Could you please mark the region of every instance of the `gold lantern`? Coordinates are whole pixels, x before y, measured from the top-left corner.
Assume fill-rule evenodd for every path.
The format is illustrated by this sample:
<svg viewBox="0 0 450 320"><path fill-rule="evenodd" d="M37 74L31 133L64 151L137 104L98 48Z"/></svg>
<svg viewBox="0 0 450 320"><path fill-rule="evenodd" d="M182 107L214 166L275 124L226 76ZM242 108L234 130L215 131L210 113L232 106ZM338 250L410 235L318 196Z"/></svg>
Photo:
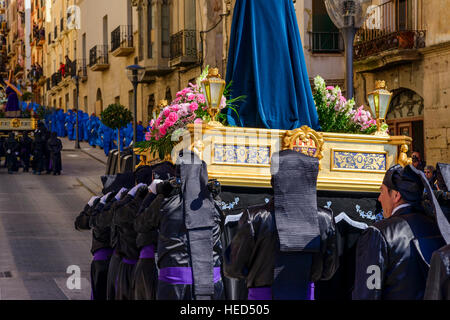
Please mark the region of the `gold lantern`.
<svg viewBox="0 0 450 320"><path fill-rule="evenodd" d="M381 130L381 128L386 118L387 112L388 112L392 97L392 93L387 90L385 81L376 81L376 90L368 94L368 99L371 110L373 116L377 122L377 131L374 135L381 136L387 136L387 133Z"/></svg>
<svg viewBox="0 0 450 320"><path fill-rule="evenodd" d="M220 76L218 68L211 68L206 79L202 81L202 86L208 108L208 112L211 116L211 120L207 125L214 126L224 126L215 119L220 112L220 106L222 97L226 86L226 82Z"/></svg>

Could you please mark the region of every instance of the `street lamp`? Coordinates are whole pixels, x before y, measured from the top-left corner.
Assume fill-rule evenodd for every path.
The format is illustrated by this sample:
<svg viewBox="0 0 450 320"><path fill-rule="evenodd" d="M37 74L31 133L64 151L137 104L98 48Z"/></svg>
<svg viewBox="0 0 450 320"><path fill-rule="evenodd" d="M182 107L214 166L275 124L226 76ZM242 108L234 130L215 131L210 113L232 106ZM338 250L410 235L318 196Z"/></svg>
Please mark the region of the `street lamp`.
<svg viewBox="0 0 450 320"><path fill-rule="evenodd" d="M392 93L387 90L386 87L385 81L376 81L376 90L368 94L368 99L369 103L372 113L373 117L377 119L377 131L375 135L380 136L388 136L386 132L381 130L381 127L385 120L389 107L392 97Z"/></svg>
<svg viewBox="0 0 450 320"><path fill-rule="evenodd" d="M79 134L79 115L78 111L79 107L79 72L80 71L76 72L72 75L72 78L75 82L76 88L76 97L75 101L76 113L76 136L75 149L80 149Z"/></svg>
<svg viewBox="0 0 450 320"><path fill-rule="evenodd" d="M211 68L205 80L203 80L201 84L204 93L208 108L208 112L211 116L211 120L207 125L214 126L223 126L220 122L216 121L216 117L220 112L220 107L221 101L226 85L226 83L220 76L218 68Z"/></svg>
<svg viewBox="0 0 450 320"><path fill-rule="evenodd" d="M133 118L134 118L133 123L133 148L135 148L136 144L136 139L137 117L137 90L138 84L142 81L145 74L145 68L139 65L135 64L127 67L126 66L128 79L132 82L133 86L134 94L134 104L133 109L134 107ZM136 164L136 158L133 150L133 171L135 170ZM120 140L119 142L119 149L120 147Z"/></svg>
<svg viewBox="0 0 450 320"><path fill-rule="evenodd" d="M356 32L363 24L366 18L367 5L372 0L324 0L327 11L330 18L338 29L340 29L344 38L346 62L346 80L347 98L350 99L354 97L353 80L353 44Z"/></svg>

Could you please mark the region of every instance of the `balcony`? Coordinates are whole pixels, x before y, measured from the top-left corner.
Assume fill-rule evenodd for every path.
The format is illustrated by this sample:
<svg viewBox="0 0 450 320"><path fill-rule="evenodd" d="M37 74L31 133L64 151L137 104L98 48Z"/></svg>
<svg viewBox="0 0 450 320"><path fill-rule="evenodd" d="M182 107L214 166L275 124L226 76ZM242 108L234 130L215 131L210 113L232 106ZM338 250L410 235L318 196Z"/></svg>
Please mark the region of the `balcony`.
<svg viewBox="0 0 450 320"><path fill-rule="evenodd" d="M55 73L51 76L51 82L52 88L57 87L58 87L62 80L62 76L60 72L59 71ZM61 88L57 89L58 91L62 89Z"/></svg>
<svg viewBox="0 0 450 320"><path fill-rule="evenodd" d="M77 71L81 81L83 82L87 81L88 77L86 61L86 59L80 59L76 61L78 69Z"/></svg>
<svg viewBox="0 0 450 320"><path fill-rule="evenodd" d="M183 30L175 34L170 37L170 66L185 66L197 63L198 61L196 41L196 30Z"/></svg>
<svg viewBox="0 0 450 320"><path fill-rule="evenodd" d="M344 52L344 43L342 38L339 32L309 32L309 45L311 53L340 53Z"/></svg>
<svg viewBox="0 0 450 320"><path fill-rule="evenodd" d="M369 10L369 15L364 25L356 34L354 45L354 52L355 68L357 72L372 70L395 64L410 62L422 59L422 56L418 49L426 47L426 31L423 29L419 19L412 14L418 10L413 6L414 1L399 2L399 0L392 0Z"/></svg>
<svg viewBox="0 0 450 320"><path fill-rule="evenodd" d="M90 51L89 60L89 65L92 71L103 71L108 69L109 67L108 46L106 45L98 45L93 47Z"/></svg>
<svg viewBox="0 0 450 320"><path fill-rule="evenodd" d="M135 51L134 47L133 40L132 26L128 26L120 26L115 29L111 34L111 52L113 56L118 57L123 57L128 56Z"/></svg>

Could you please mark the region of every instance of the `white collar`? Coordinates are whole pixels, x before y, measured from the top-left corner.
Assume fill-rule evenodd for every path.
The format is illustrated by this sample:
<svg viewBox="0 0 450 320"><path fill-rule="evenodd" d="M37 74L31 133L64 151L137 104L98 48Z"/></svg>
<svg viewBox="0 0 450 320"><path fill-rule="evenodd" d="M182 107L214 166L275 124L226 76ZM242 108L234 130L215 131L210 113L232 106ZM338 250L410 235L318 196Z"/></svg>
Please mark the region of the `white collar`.
<svg viewBox="0 0 450 320"><path fill-rule="evenodd" d="M405 208L411 206L411 204L404 204L400 205L394 209L391 216L394 216L396 212L403 208Z"/></svg>

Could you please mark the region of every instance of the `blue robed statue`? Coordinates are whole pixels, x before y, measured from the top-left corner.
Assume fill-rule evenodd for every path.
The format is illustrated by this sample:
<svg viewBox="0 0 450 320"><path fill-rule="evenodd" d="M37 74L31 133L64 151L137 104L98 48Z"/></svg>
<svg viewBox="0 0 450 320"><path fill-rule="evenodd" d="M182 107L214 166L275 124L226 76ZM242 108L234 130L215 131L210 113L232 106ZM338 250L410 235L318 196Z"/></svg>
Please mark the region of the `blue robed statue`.
<svg viewBox="0 0 450 320"><path fill-rule="evenodd" d="M228 122L232 125L247 127L291 130L306 125L316 130L320 129L317 111L313 99L295 12L292 0L266 0L262 1L248 0L237 0L234 11L229 50L226 82L232 81L231 98L246 96L245 101L237 102L239 117L230 109L228 113Z"/></svg>

